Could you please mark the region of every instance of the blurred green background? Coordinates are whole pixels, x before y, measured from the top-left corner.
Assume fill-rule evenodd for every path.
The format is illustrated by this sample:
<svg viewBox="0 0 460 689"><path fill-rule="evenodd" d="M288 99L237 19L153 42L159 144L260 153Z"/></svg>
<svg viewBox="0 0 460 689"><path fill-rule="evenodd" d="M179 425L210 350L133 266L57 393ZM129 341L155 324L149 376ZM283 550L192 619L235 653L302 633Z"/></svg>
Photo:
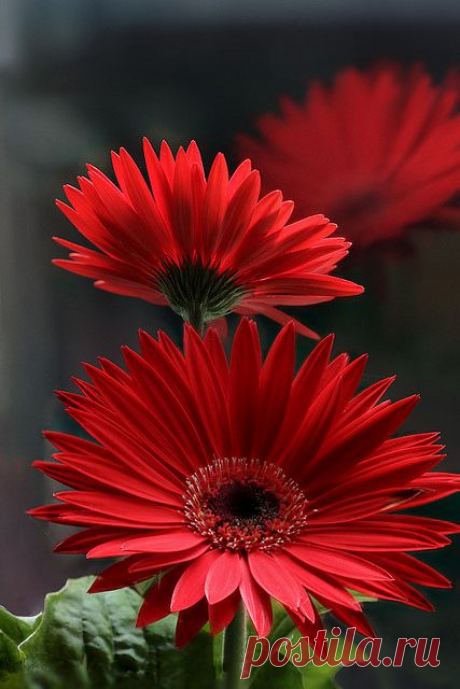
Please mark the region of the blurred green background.
<svg viewBox="0 0 460 689"><path fill-rule="evenodd" d="M50 499L53 488L29 463L49 452L41 440L41 430L68 424L54 399L53 389L70 387L69 377L80 372L80 361L93 361L99 353L120 361L120 344L136 345L138 326L153 331L164 327L179 341L182 323L169 311L93 289L91 282L51 267L50 259L62 252L51 242L51 235L76 236L53 202L64 182L72 183L88 161L109 172L109 150L124 145L140 159L140 138L147 134L155 144L165 137L174 147L195 137L207 161L222 149L234 164L233 138L238 131L249 131L256 116L275 108L280 94L301 98L311 77L329 78L341 67L352 63L363 67L383 58L422 62L437 77L460 59L460 6L452 0L365 2L361 0L299 0L271 1L213 0L156 2L137 0L4 0L0 5L0 334L0 603L23 615L38 612L45 592L59 587L67 577L96 571L102 565L76 557L52 555L52 546L64 536L64 529L33 521L23 510ZM394 396L422 392L422 402L405 429L410 432L441 430L450 454L444 468L459 469L460 301L460 233L425 227L410 232L414 252L396 258L378 253L347 259L339 273L362 282L368 287L365 296L316 307L295 314L322 333L337 332L336 350L371 353L366 382L397 372ZM457 686L460 602L457 588L460 553L455 547L426 557L454 580L454 590L431 595L439 611L432 615L394 604L369 605L369 614L384 643L383 654L393 655L397 637L441 637L440 667L416 669L409 651L403 668L349 669L339 676L343 687L406 687L450 689ZM424 511L447 519L458 515L459 501L453 498ZM278 327L263 321L260 325L265 346L271 341ZM299 356L309 352L313 343L299 340Z"/></svg>

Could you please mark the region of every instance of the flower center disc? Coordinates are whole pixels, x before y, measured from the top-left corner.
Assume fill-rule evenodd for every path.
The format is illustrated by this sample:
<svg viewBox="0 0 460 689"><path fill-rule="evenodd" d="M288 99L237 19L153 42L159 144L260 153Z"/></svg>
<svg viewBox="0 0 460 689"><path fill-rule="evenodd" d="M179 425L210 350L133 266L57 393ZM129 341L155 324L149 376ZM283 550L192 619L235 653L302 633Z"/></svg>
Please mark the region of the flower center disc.
<svg viewBox="0 0 460 689"><path fill-rule="evenodd" d="M293 480L288 479L279 467L254 460L234 458L219 460L201 469L189 479L185 496L185 514L192 529L207 537L217 548L247 551L256 548L267 550L278 547L291 540L292 536L305 528L307 520L308 502L304 494Z"/></svg>
<svg viewBox="0 0 460 689"><path fill-rule="evenodd" d="M378 211L382 204L382 196L381 192L374 190L364 190L362 191L356 191L353 193L349 193L335 204L333 217L340 219L341 224L356 221L356 219L365 218L371 214Z"/></svg>
<svg viewBox="0 0 460 689"><path fill-rule="evenodd" d="M207 507L227 521L244 524L257 524L276 517L279 512L280 503L276 495L265 489L255 481L244 482L235 480L234 482L222 486L215 495L210 496Z"/></svg>

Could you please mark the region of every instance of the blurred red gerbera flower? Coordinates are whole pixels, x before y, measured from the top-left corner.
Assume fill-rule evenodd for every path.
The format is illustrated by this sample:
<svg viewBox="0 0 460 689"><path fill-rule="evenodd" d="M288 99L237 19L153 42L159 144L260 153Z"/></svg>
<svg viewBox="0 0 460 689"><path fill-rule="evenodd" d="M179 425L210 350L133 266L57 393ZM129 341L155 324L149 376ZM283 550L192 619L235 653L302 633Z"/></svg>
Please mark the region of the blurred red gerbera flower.
<svg viewBox="0 0 460 689"><path fill-rule="evenodd" d="M76 380L82 394L59 393L70 414L95 440L54 432L45 435L60 450L54 462L35 462L38 469L75 490L57 493L58 503L30 511L36 518L83 527L56 548L63 553L85 552L89 558L127 556L100 574L91 591L119 588L164 573L147 594L137 622L142 626L178 611L177 644L187 643L209 618L212 632L218 633L229 624L242 600L259 635L266 635L271 627L271 598L278 600L307 635L321 623L314 603L319 600L345 622L368 634L370 628L350 589L430 610L430 604L411 584L439 587L450 585L444 577L405 552L439 548L451 542L445 535L459 530L448 522L396 513L401 508L419 506L457 491L460 485L454 474L429 472L443 457L436 433L390 438L415 406L416 395L394 403L380 401L393 379L382 380L356 394L367 357L350 362L345 354L330 361L332 336L320 342L294 377L294 330L291 323L282 330L263 363L256 325L243 318L234 341L229 364L215 329L210 329L203 341L189 325L185 329L185 355L161 332L157 341L141 332L141 355L125 348L126 371L101 358L100 367L86 366L92 383Z"/></svg>
<svg viewBox="0 0 460 689"><path fill-rule="evenodd" d="M207 180L197 145L193 141L185 152L181 147L175 159L164 141L158 158L149 142L144 140L144 152L150 187L125 149L111 155L118 187L96 168L88 166L89 179L79 178L80 189L64 187L71 206L58 201L58 206L78 229L99 251L94 251L61 239L56 241L71 250L70 260L55 259L56 265L96 280L96 286L109 291L144 299L155 304L167 305L199 329L207 322L221 318L231 311L248 315L260 313L284 324L290 318L278 306L316 304L341 296L357 295L363 291L360 286L329 274L348 252L349 242L332 235L337 226L320 214L287 224L293 209L292 201L284 201L280 191L272 192L260 199L260 176L247 160L229 177L224 155L216 155ZM307 328L297 323L299 331L309 336L316 336Z"/></svg>
<svg viewBox="0 0 460 689"><path fill-rule="evenodd" d="M362 71L349 67L337 75L330 89L316 82L308 89L304 103L299 105L288 99L281 100L281 116L267 115L258 120L257 129L262 138L238 137L238 149L241 156L249 156L260 169L267 184L277 186L296 200L296 210L301 213L326 212L338 222L344 235L356 246L365 247L375 242L400 238L407 226L436 217L447 219L450 214L460 221L460 213L446 206L460 190L460 115L456 114L460 93L458 77L451 72L440 85L435 85L419 65L407 70L393 65L385 65Z"/></svg>

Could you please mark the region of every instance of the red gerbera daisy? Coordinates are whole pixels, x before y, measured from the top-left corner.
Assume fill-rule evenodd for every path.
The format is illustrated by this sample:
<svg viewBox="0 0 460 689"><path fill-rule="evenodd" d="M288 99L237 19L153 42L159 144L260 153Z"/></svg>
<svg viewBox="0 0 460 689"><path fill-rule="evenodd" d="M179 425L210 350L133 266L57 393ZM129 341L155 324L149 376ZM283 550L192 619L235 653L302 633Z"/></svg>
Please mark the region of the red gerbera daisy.
<svg viewBox="0 0 460 689"><path fill-rule="evenodd" d="M302 213L326 212L337 221L346 237L352 240L355 246L365 247L375 242L400 237L407 226L438 216L446 217L450 212L446 205L460 190L460 115L456 114L460 93L458 78L450 73L441 85L435 85L419 65L407 70L391 64L362 71L349 67L337 75L330 89L316 82L308 89L304 103L299 105L288 99L281 100L281 116L268 115L261 118L257 127L262 139L241 136L237 142L241 156L249 155L262 171L267 184L279 186L296 200L296 210Z"/></svg>
<svg viewBox="0 0 460 689"><path fill-rule="evenodd" d="M111 155L118 186L93 166L88 166L89 179L79 178L80 189L64 187L71 206L58 201L58 206L78 229L99 251L94 251L61 239L56 241L71 250L70 260L54 260L56 265L96 280L96 286L111 292L142 298L155 304L167 305L200 330L205 322L221 318L231 311L248 315L260 313L284 324L290 318L278 306L318 304L340 296L356 295L362 292L362 287L331 275L337 264L348 252L349 242L332 235L337 226L320 214L287 224L293 209L292 201L284 201L281 192L273 191L260 199L260 176L248 160L243 162L229 179L225 156L217 154L207 179L199 151L194 141L186 150L180 148L175 160L166 142L162 144L159 159L148 141L144 140L145 159L150 187L125 149ZM299 324L298 330L314 338L312 331Z"/></svg>
<svg viewBox="0 0 460 689"><path fill-rule="evenodd" d="M75 489L55 494L60 502L30 511L40 519L84 527L57 547L59 553L85 552L89 558L126 556L99 576L91 591L115 589L163 574L147 593L138 621L141 626L178 611L177 644L184 645L209 619L212 632L218 633L230 623L242 601L259 635L268 635L272 620L271 598L280 602L305 634L312 633L320 623L315 601L319 601L345 622L368 634L370 627L349 589L427 609L432 607L411 584L438 587L450 586L443 576L405 552L440 548L451 541L445 536L458 528L444 521L397 513L401 509L428 503L459 490L455 475L430 471L442 458L437 432L390 438L413 409L417 395L397 402L381 401L393 378L380 381L356 394L367 358L363 356L350 363L345 354L330 360L332 336L320 342L294 377L294 330L291 323L282 330L263 363L256 325L244 318L237 331L229 364L215 329L210 329L203 341L191 327L186 325L184 354L161 332L157 341L141 331L141 355L125 347L126 371L101 358L99 367L85 366L92 382L76 380L82 394L59 393L70 414L95 440L54 432L45 435L59 449L55 462L35 462L40 471Z"/></svg>

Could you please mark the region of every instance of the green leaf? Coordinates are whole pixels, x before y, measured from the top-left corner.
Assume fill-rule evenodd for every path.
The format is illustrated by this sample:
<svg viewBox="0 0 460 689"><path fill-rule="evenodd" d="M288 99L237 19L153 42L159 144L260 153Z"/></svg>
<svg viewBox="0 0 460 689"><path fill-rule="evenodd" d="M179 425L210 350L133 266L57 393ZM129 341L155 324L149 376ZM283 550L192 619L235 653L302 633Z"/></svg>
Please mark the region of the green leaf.
<svg viewBox="0 0 460 689"><path fill-rule="evenodd" d="M281 686L284 689L304 689L303 679L300 673L291 662L287 663L281 667L274 667L269 660L259 668L253 668L249 680L246 680L251 689L280 689Z"/></svg>
<svg viewBox="0 0 460 689"><path fill-rule="evenodd" d="M331 668L327 665L320 668L313 666L307 666L302 673L303 689L339 689L339 685L335 682L334 678L338 671L341 669L340 666L336 668ZM334 674L330 674L324 669L335 670Z"/></svg>
<svg viewBox="0 0 460 689"><path fill-rule="evenodd" d="M24 686L24 654L19 650L17 645L4 631L0 629L0 689L22 689Z"/></svg>
<svg viewBox="0 0 460 689"><path fill-rule="evenodd" d="M3 607L0 606L0 689L22 689L25 685L25 669L24 665L25 657L24 653L18 648L18 644L30 635L38 618L23 618L12 614Z"/></svg>
<svg viewBox="0 0 460 689"><path fill-rule="evenodd" d="M2 606L0 606L0 630L12 640L18 644L30 635L38 619L37 617L31 617L29 618L16 616L9 612Z"/></svg>
<svg viewBox="0 0 460 689"><path fill-rule="evenodd" d="M251 678L253 673L255 676L253 681L250 685L251 689L285 689L304 689L303 679L302 675L291 662L279 668L273 667L268 660L256 673L254 668L252 669Z"/></svg>
<svg viewBox="0 0 460 689"><path fill-rule="evenodd" d="M69 581L61 590L46 596L43 614L37 619L18 618L4 610L0 610L0 689L216 689L213 659L213 639L207 631L200 632L195 642L181 652L174 644L176 617L172 615L153 625L140 629L135 626L137 615L143 598L133 588L98 594L86 594L94 578L87 577Z"/></svg>
<svg viewBox="0 0 460 689"><path fill-rule="evenodd" d="M297 667L296 669L302 677L303 687L310 689L338 689L335 679L336 675L344 666L340 664L335 666L331 666L327 664L316 666L311 662L303 667ZM293 646L297 642L301 635L297 631L292 637ZM338 656L339 658L343 647L343 638L339 640Z"/></svg>

